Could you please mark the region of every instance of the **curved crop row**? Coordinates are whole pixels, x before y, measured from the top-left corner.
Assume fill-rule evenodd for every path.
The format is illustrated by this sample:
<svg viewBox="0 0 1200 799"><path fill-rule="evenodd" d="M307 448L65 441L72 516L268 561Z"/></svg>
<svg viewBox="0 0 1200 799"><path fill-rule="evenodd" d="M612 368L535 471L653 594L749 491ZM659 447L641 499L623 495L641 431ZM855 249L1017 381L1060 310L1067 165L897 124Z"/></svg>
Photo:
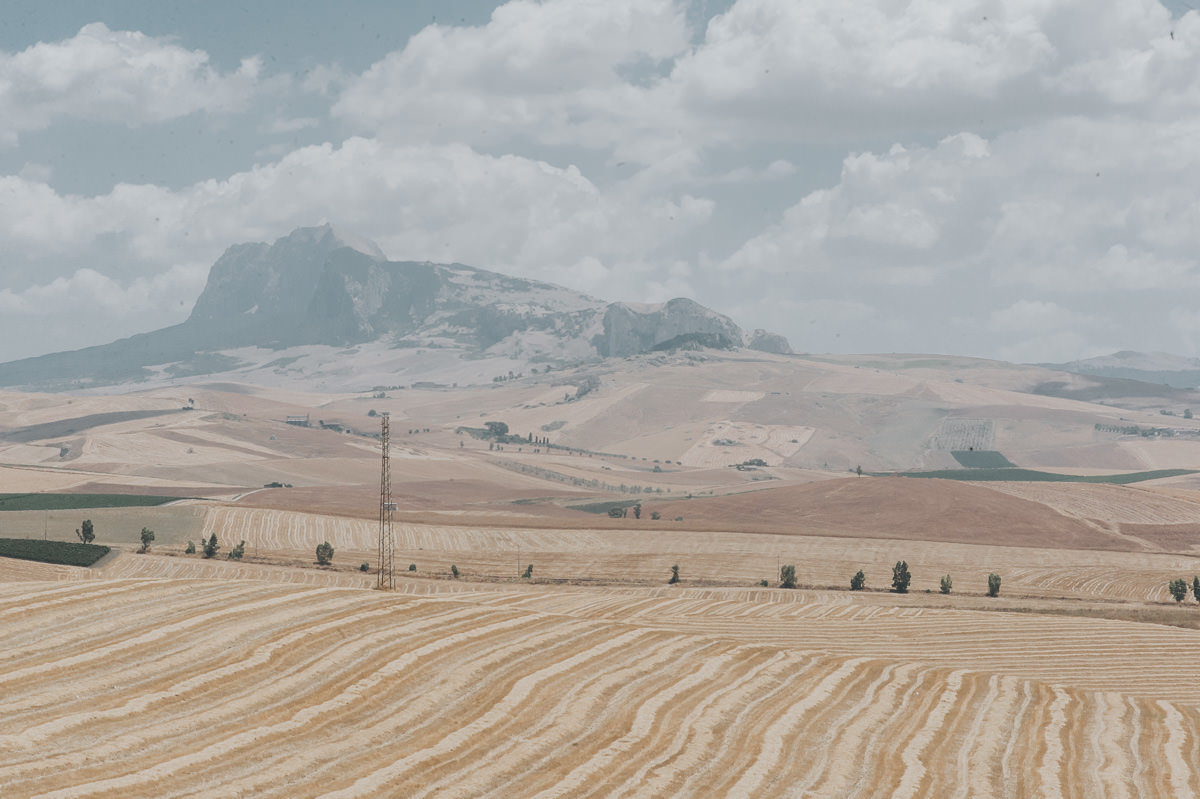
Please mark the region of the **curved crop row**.
<svg viewBox="0 0 1200 799"><path fill-rule="evenodd" d="M791 616L736 615L741 598L563 591L401 596L346 588L199 580L101 581L0 590L6 647L0 659L0 795L48 797L226 795L283 796L875 796L884 785L892 796L1193 796L1200 792L1200 693L1181 689L1198 674L1185 660L1196 639L1191 632L1104 622L870 608L827 609L805 603L780 604ZM1133 652L1184 650L1167 661L1179 677L1129 664L1124 678L1109 666ZM1045 663L1039 676L1020 666L1021 658ZM98 623L77 624L79 607L86 607Z"/></svg>

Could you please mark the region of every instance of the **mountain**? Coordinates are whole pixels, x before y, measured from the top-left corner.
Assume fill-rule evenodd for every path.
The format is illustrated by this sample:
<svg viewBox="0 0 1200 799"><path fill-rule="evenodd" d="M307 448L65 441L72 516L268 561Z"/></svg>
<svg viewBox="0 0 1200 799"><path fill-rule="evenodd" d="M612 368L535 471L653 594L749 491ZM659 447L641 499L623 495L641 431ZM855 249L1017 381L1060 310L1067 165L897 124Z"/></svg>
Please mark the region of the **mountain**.
<svg viewBox="0 0 1200 799"><path fill-rule="evenodd" d="M1200 359L1184 357L1162 352L1144 353L1133 351L1121 351L1113 354L1059 364L1037 364L1045 367L1085 375L1133 380L1186 389L1200 387Z"/></svg>
<svg viewBox="0 0 1200 799"><path fill-rule="evenodd" d="M539 364L556 365L677 348L747 348L782 354L791 351L785 338L762 330L745 332L727 317L682 297L662 304L610 303L558 286L463 265L388 260L376 245L327 226L299 229L274 242L232 245L215 263L188 320L178 325L99 346L0 364L0 386L56 390L134 383L145 385L205 375L264 383L315 381L322 388L354 389L414 381L482 382Z"/></svg>

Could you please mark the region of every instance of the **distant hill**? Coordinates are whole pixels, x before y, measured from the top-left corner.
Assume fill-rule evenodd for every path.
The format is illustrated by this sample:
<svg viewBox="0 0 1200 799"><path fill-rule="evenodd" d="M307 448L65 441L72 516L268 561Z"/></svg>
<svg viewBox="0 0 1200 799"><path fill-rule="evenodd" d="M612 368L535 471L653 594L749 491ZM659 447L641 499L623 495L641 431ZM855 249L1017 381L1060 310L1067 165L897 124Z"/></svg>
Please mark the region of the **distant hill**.
<svg viewBox="0 0 1200 799"><path fill-rule="evenodd" d="M94 347L0 364L0 386L56 390L223 375L249 382L314 379L350 388L425 379L475 382L525 369L678 348L748 348L781 354L792 351L784 337L761 330L746 332L727 317L682 297L662 304L610 303L558 286L463 265L388 260L376 245L326 226L300 229L274 242L232 245L216 262L189 318L183 324Z"/></svg>
<svg viewBox="0 0 1200 799"><path fill-rule="evenodd" d="M1132 351L1121 351L1110 355L1057 364L1036 364L1048 368L1080 374L1137 381L1187 389L1200 387L1200 359L1184 357L1161 352L1147 353Z"/></svg>

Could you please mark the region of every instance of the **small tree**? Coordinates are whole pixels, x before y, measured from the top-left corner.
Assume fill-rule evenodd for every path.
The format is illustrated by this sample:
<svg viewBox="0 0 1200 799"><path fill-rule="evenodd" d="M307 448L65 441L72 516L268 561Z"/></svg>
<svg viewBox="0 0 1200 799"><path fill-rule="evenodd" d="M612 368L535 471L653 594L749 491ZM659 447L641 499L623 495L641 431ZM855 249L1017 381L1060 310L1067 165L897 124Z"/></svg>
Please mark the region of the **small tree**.
<svg viewBox="0 0 1200 799"><path fill-rule="evenodd" d="M80 528L76 529L76 534L84 544L91 544L95 538L93 522L89 519L85 519L82 523Z"/></svg>
<svg viewBox="0 0 1200 799"><path fill-rule="evenodd" d="M650 517L653 520L661 520L661 514L657 511L652 511Z"/></svg>
<svg viewBox="0 0 1200 799"><path fill-rule="evenodd" d="M769 581L766 579L761 579L759 585L764 588L769 586Z"/></svg>
<svg viewBox="0 0 1200 799"><path fill-rule="evenodd" d="M360 571L364 573L369 572L370 567L368 562L362 562L359 567Z"/></svg>
<svg viewBox="0 0 1200 799"><path fill-rule="evenodd" d="M415 572L417 571L417 567L415 563L410 563L408 570L410 572Z"/></svg>
<svg viewBox="0 0 1200 799"><path fill-rule="evenodd" d="M212 558L216 556L220 548L220 547L215 531L203 545L204 558Z"/></svg>
<svg viewBox="0 0 1200 799"><path fill-rule="evenodd" d="M531 579L533 571L533 563L529 563L523 572L521 576L525 579Z"/></svg>
<svg viewBox="0 0 1200 799"><path fill-rule="evenodd" d="M861 591L865 586L865 573L860 569L852 578L850 582L850 587L852 591Z"/></svg>
<svg viewBox="0 0 1200 799"><path fill-rule="evenodd" d="M318 565L329 565L333 559L334 553L334 549L328 541L325 541L316 547L316 556Z"/></svg>
<svg viewBox="0 0 1200 799"><path fill-rule="evenodd" d="M185 554L195 554L197 550L194 542L189 539L186 546L184 550Z"/></svg>
<svg viewBox="0 0 1200 799"><path fill-rule="evenodd" d="M893 577L892 581L893 591L897 593L907 593L911 578L906 561L897 561L893 569Z"/></svg>
<svg viewBox="0 0 1200 799"><path fill-rule="evenodd" d="M145 553L150 548L150 544L155 540L155 535L153 531L146 527L143 527L140 534L141 544L139 551L139 553Z"/></svg>
<svg viewBox="0 0 1200 799"><path fill-rule="evenodd" d="M460 574L459 570L457 566L452 564L450 570L453 578L458 579Z"/></svg>
<svg viewBox="0 0 1200 799"><path fill-rule="evenodd" d="M239 544L234 547L227 555L227 559L232 559L241 560L244 554L246 542L244 540L240 540Z"/></svg>
<svg viewBox="0 0 1200 799"><path fill-rule="evenodd" d="M794 589L796 586L796 572L794 564L782 565L780 571L780 588Z"/></svg>
<svg viewBox="0 0 1200 799"><path fill-rule="evenodd" d="M1181 578L1177 578L1170 581L1168 586L1170 594L1174 598L1176 602L1182 602L1188 592L1188 587L1186 581Z"/></svg>
<svg viewBox="0 0 1200 799"><path fill-rule="evenodd" d="M642 508L641 503L633 505L633 510L635 519L641 519Z"/></svg>
<svg viewBox="0 0 1200 799"><path fill-rule="evenodd" d="M670 584L678 584L680 581L679 570L679 566L676 564L671 567L672 574L668 582Z"/></svg>
<svg viewBox="0 0 1200 799"><path fill-rule="evenodd" d="M940 592L943 594L950 594L952 587L952 580L951 575L947 574L940 579Z"/></svg>
<svg viewBox="0 0 1200 799"><path fill-rule="evenodd" d="M1200 603L1200 577L1194 575L1192 586L1192 592L1195 599Z"/></svg>
<svg viewBox="0 0 1200 799"><path fill-rule="evenodd" d="M994 597L998 596L1001 584L1001 576L995 573L990 573L988 576L988 584L987 595L990 597Z"/></svg>

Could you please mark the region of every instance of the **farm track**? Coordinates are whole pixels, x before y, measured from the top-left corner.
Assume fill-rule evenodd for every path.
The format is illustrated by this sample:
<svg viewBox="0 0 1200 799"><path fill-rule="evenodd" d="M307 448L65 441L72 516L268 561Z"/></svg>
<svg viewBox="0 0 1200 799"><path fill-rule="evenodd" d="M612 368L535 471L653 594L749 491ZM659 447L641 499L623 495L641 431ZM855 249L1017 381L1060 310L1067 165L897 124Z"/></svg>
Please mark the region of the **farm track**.
<svg viewBox="0 0 1200 799"><path fill-rule="evenodd" d="M9 796L682 796L1112 796L1191 797L1200 793L1200 668L1194 657L1200 632L1102 620L888 606L822 592L739 589L598 589L446 585L456 593L388 594L343 587L210 579L99 579L73 582L0 583L0 795Z"/></svg>

